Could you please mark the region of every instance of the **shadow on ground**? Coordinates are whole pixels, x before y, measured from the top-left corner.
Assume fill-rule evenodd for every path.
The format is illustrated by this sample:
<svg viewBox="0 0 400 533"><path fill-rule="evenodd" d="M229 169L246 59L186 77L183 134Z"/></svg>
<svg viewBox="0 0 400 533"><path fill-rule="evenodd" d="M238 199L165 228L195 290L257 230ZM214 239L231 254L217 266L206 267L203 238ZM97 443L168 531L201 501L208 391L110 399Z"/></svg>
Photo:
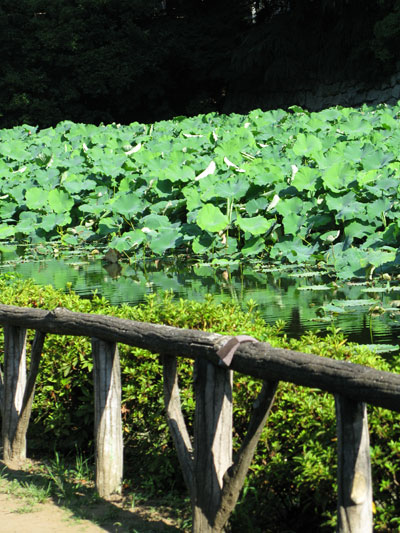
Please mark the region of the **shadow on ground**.
<svg viewBox="0 0 400 533"><path fill-rule="evenodd" d="M49 468L46 472L46 465L28 460L24 468L14 468L8 467L0 460L0 479L11 485L10 494L20 493L18 497L34 500L37 493L48 493L50 502L59 507L68 510L74 518L79 519L89 520L109 533L177 533L185 531L182 520L183 501L181 507L169 498L145 499L137 497L131 492L126 496L117 495L110 501L100 498L96 492L93 483L85 480L68 480L68 471L63 474L59 472L55 475Z"/></svg>

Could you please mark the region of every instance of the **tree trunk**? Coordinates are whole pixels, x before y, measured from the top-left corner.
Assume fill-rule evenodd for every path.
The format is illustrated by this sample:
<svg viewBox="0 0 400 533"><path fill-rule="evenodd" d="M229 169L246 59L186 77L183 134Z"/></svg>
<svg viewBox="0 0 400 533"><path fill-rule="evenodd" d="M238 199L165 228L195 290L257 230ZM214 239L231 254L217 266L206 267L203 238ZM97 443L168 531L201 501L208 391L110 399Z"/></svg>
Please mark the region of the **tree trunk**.
<svg viewBox="0 0 400 533"><path fill-rule="evenodd" d="M99 495L104 498L109 498L112 494L121 492L121 488L123 468L123 450L121 408L121 385L119 355L117 344L92 338L92 350L94 361L95 424L96 485Z"/></svg>

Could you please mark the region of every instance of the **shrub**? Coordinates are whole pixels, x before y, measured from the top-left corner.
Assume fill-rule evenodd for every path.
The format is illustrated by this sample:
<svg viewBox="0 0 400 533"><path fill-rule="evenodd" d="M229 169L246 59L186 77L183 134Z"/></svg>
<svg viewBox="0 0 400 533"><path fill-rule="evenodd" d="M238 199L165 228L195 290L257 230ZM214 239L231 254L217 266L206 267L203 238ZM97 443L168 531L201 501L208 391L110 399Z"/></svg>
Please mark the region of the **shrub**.
<svg viewBox="0 0 400 533"><path fill-rule="evenodd" d="M335 524L336 504L336 434L333 396L322 391L281 383L274 406L260 442L241 497L232 519L232 531L249 530L256 532L331 531ZM209 295L204 302L174 301L171 292L162 296L150 295L142 305L113 307L104 299L96 295L90 300L82 299L71 291L65 294L51 287L38 287L31 281L22 281L4 276L0 278L1 303L49 309L62 306L75 311L106 314L142 321L235 334L246 333L279 346L368 365L379 369L399 372L399 360L386 361L381 357L345 340L341 332L333 328L325 339L312 332L295 341L282 334L282 324L267 326L256 312L240 308L237 303L218 303ZM76 446L90 450L92 435L93 412L90 344L88 338L48 335L45 344L27 444L41 453L51 452L53 447L66 451ZM158 356L136 348L120 345L123 394L122 410L124 426L125 456L128 469L134 466L134 483L154 492L183 488L182 478L177 476L178 464L172 446L163 412L161 369ZM400 503L398 493L398 471L400 456L400 426L397 413L371 406L369 414L376 528L380 531L397 531L400 526ZM247 426L249 409L260 387L260 383L250 377L236 374L234 384L234 444L238 446ZM183 407L190 427L194 404L191 389L192 361L181 360L180 373Z"/></svg>

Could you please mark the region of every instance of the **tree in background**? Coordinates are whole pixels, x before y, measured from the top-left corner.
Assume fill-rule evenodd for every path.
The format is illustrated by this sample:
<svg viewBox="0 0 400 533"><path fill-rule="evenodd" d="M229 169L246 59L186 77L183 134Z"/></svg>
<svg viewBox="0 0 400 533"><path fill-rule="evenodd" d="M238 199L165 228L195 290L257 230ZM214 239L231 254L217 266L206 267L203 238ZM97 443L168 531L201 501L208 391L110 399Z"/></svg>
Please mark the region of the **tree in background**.
<svg viewBox="0 0 400 533"><path fill-rule="evenodd" d="M0 94L1 126L5 128L24 121L45 126L67 119L83 122L108 122L151 121L185 113L196 113L217 108L223 90L225 74L229 67L230 54L244 26L241 4L232 7L227 0L202 1L110 0L22 0L18 3L3 2L0 8L0 45L2 53L0 76Z"/></svg>
<svg viewBox="0 0 400 533"><path fill-rule="evenodd" d="M2 59L0 69L0 127L8 127L25 122L45 127L66 119L82 122L151 122L181 114L188 115L212 111L246 111L254 107L269 107L265 98L266 88L298 84L304 79L357 76L373 80L383 72L388 74L395 68L399 36L397 20L400 16L399 0L329 0L296 2L287 0L54 0L50 2L42 0L2 0L0 7L0 47Z"/></svg>

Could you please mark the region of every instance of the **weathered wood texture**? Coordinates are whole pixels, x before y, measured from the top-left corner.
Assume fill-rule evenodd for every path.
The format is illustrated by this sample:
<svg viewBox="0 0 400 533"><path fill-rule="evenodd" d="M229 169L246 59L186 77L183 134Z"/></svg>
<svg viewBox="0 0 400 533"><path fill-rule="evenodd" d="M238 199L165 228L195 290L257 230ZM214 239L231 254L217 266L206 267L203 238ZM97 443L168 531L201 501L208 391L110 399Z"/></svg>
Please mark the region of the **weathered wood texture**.
<svg viewBox="0 0 400 533"><path fill-rule="evenodd" d="M372 533L373 529L372 496L372 484L367 413L366 404L343 397L335 396L338 444L338 533Z"/></svg>
<svg viewBox="0 0 400 533"><path fill-rule="evenodd" d="M17 425L12 444L12 455L17 458L20 454L19 450L25 450L25 453L22 454L21 458L25 458L26 454L26 434L28 429L34 396L37 375L39 370L39 366L45 337L44 333L36 331L32 346L29 373L26 382L21 409L19 413Z"/></svg>
<svg viewBox="0 0 400 533"><path fill-rule="evenodd" d="M343 361L338 361L314 355L283 349L272 348L268 343L249 343L238 348L231 365L231 369L263 380L281 380L345 395L356 400L391 409L400 413L400 376ZM143 323L101 315L76 313L60 308L51 311L0 305L0 325L17 325L27 328L37 329L43 332L89 336L144 348L154 353L172 353L190 358L203 357L216 364L220 361L215 351L227 340L226 336L192 330L184 330L172 327Z"/></svg>
<svg viewBox="0 0 400 533"><path fill-rule="evenodd" d="M275 399L275 394L278 386L278 382L269 382L265 381L259 394L253 405L253 409L250 420L248 429L241 446L234 459L233 463L226 472L223 479L223 485L220 500L220 505L215 516L214 523L214 530L218 532L223 530L237 502L258 443Z"/></svg>
<svg viewBox="0 0 400 533"><path fill-rule="evenodd" d="M196 359L194 383L196 404L195 413L195 446L194 469L195 473L194 486L194 495L192 499L193 517L193 533L200 533L214 532L214 520L220 505L224 474L232 464L232 371L217 366L204 359Z"/></svg>
<svg viewBox="0 0 400 533"><path fill-rule="evenodd" d="M185 483L190 494L193 498L194 486L193 457L194 457L192 444L182 412L178 381L177 366L177 357L164 355L163 358L163 372L164 402L167 420L182 471Z"/></svg>
<svg viewBox="0 0 400 533"><path fill-rule="evenodd" d="M16 463L23 462L26 458L26 438L22 439L19 443L15 443L15 437L22 407L26 384L26 331L23 327L7 326L4 329L4 384L2 408L2 423L3 451L4 461L7 463Z"/></svg>
<svg viewBox="0 0 400 533"><path fill-rule="evenodd" d="M164 396L167 418L183 473L191 497L193 517L193 531L197 533L209 532L218 533L223 532L230 515L234 508L245 480L246 475L273 402L277 386L277 382L265 382L259 395L254 403L248 430L241 447L232 463L232 372L222 366L216 366L204 359L196 360L195 377L196 409L195 414L195 429L193 446L182 414L177 375L177 357L164 355L163 359L164 375Z"/></svg>
<svg viewBox="0 0 400 533"><path fill-rule="evenodd" d="M121 407L121 386L119 352L116 344L92 338L92 351L94 362L93 372L94 370L95 418L94 424L95 430L96 483L96 488L100 496L107 499L113 494L121 492L123 469L123 449Z"/></svg>
<svg viewBox="0 0 400 533"><path fill-rule="evenodd" d="M0 405L3 421L3 452L4 460L9 464L21 463L26 457L26 435L29 423L34 395L36 379L38 372L45 334L37 331L33 340L29 374L27 380L25 367L26 351L26 330L14 327L5 327L5 350L4 365L5 369L4 376L0 371ZM4 390L8 391L5 396Z"/></svg>

